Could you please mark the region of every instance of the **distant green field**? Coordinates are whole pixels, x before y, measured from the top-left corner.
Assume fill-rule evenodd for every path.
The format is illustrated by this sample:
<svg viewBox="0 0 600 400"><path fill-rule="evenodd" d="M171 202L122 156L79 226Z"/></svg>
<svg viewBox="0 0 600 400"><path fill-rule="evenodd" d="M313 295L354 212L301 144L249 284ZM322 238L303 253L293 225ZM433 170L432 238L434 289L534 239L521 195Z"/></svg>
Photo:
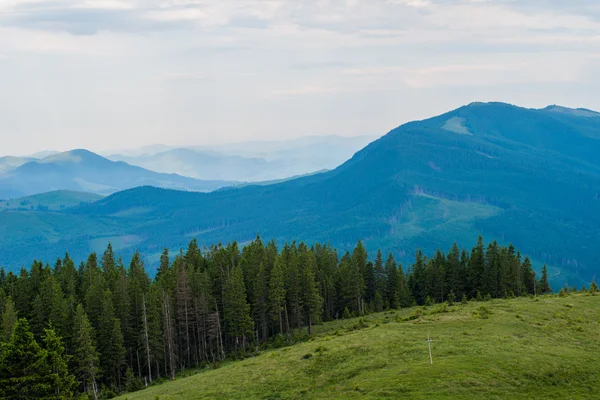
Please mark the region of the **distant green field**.
<svg viewBox="0 0 600 400"><path fill-rule="evenodd" d="M597 368L597 356L600 350L600 295L572 294L565 297L551 296L482 302L472 302L466 305L424 307L375 314L363 318L337 321L318 326L314 338L293 346L264 352L255 357L225 363L220 368L191 371L190 376L119 397L128 400L145 399L165 400L174 399L352 399L356 398L383 399L389 398L416 399L597 399L597 391L600 386L600 373ZM429 365L429 355L426 341L428 334L432 340L433 365Z"/></svg>
<svg viewBox="0 0 600 400"><path fill-rule="evenodd" d="M0 210L18 210L27 211L43 209L46 210L60 210L79 205L83 203L89 203L100 200L103 196L91 193L63 190L54 191L15 199L0 201Z"/></svg>

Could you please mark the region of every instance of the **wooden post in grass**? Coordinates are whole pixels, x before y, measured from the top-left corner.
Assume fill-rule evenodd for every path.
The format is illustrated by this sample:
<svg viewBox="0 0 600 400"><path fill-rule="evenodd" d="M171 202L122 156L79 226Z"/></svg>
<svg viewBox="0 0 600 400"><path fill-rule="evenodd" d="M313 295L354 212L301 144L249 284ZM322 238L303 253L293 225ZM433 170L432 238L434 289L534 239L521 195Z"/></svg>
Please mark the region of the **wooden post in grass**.
<svg viewBox="0 0 600 400"><path fill-rule="evenodd" d="M431 344L432 340L429 337L429 332L427 335L427 340L429 352L430 362L431 366L433 364L431 348Z"/></svg>

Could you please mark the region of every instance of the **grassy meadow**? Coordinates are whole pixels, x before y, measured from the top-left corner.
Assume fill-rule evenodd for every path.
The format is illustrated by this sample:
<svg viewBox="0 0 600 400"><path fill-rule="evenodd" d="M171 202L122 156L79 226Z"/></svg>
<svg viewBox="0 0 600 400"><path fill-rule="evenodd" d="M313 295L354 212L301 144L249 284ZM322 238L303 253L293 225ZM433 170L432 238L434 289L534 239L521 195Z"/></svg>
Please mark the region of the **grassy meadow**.
<svg viewBox="0 0 600 400"><path fill-rule="evenodd" d="M600 351L600 295L582 294L556 295L450 305L445 304L378 313L363 317L326 323L316 327L311 338L292 346L264 351L253 357L195 370L188 370L185 377L122 396L120 400L221 399L357 399L588 399L597 398L600 385L598 358ZM434 364L430 365L426 339L430 335Z"/></svg>

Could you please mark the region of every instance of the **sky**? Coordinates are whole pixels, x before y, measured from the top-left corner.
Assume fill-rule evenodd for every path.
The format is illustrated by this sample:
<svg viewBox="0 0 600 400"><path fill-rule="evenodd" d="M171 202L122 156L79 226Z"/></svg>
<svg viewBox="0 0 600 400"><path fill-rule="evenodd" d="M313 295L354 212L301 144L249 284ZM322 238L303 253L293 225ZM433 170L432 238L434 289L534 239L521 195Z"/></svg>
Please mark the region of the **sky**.
<svg viewBox="0 0 600 400"><path fill-rule="evenodd" d="M96 151L136 147L150 144L187 145L211 144L260 139L283 139L309 135L381 135L404 122L430 117L475 101L502 101L536 109L552 104L600 110L600 1L594 0L135 0L0 0L0 155L86 148Z"/></svg>

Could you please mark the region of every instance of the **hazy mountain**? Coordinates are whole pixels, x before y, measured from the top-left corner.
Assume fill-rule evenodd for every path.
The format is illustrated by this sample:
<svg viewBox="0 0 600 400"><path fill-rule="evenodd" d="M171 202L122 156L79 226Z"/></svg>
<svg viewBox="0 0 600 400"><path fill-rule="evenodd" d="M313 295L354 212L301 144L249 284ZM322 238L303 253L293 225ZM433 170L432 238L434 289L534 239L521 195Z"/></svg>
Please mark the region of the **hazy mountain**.
<svg viewBox="0 0 600 400"><path fill-rule="evenodd" d="M26 163L34 160L34 158L9 156L0 157L0 174L7 172L16 168Z"/></svg>
<svg viewBox="0 0 600 400"><path fill-rule="evenodd" d="M347 160L356 152L376 138L372 136L349 137L333 136L310 136L297 139L277 141L252 141L211 146L201 146L185 148L172 148L162 145L145 146L139 149L128 150L107 156L111 160L122 161L158 172L173 173L200 179L218 179L256 182L281 179L335 168Z"/></svg>
<svg viewBox="0 0 600 400"><path fill-rule="evenodd" d="M138 186L149 185L160 187L194 191L208 191L237 183L221 181L201 181L173 174L162 174L150 171L121 162L114 162L86 150L73 150L26 163L14 169L0 175L0 198L13 198L56 190L69 190L90 192L105 195L118 191Z"/></svg>
<svg viewBox="0 0 600 400"><path fill-rule="evenodd" d="M199 179L235 180L242 181L260 181L281 178L283 163L269 162L260 158L249 158L232 155L224 155L211 152L181 148L166 151L157 154L136 156L131 157L119 155L113 155L108 158L117 161L122 161L158 172L173 173Z"/></svg>
<svg viewBox="0 0 600 400"><path fill-rule="evenodd" d="M202 245L233 240L248 241L258 233L267 238L330 242L338 248L348 248L362 238L370 251L380 246L384 252L393 251L407 262L419 246L429 254L439 247L448 249L455 239L461 247L472 245L480 233L488 240L510 241L533 258L536 266L548 262L554 282L582 283L599 271L600 205L600 117L592 111L551 107L540 110L526 109L499 103L474 103L437 117L402 125L360 151L336 170L268 186L252 186L204 194L181 192L145 187L120 192L94 203L62 213L35 213L36 224L46 227L68 222L70 229L64 233L62 226L42 233L33 226L29 231L11 237L9 228L28 223L20 213L0 213L0 239L6 249L0 256L0 264L14 266L37 257L52 259L67 250L82 258L90 249L101 250L110 239L126 256L135 248L148 255L151 265L162 246L177 249L196 236ZM62 241L40 240L45 235L61 236ZM35 245L26 245L35 237Z"/></svg>

